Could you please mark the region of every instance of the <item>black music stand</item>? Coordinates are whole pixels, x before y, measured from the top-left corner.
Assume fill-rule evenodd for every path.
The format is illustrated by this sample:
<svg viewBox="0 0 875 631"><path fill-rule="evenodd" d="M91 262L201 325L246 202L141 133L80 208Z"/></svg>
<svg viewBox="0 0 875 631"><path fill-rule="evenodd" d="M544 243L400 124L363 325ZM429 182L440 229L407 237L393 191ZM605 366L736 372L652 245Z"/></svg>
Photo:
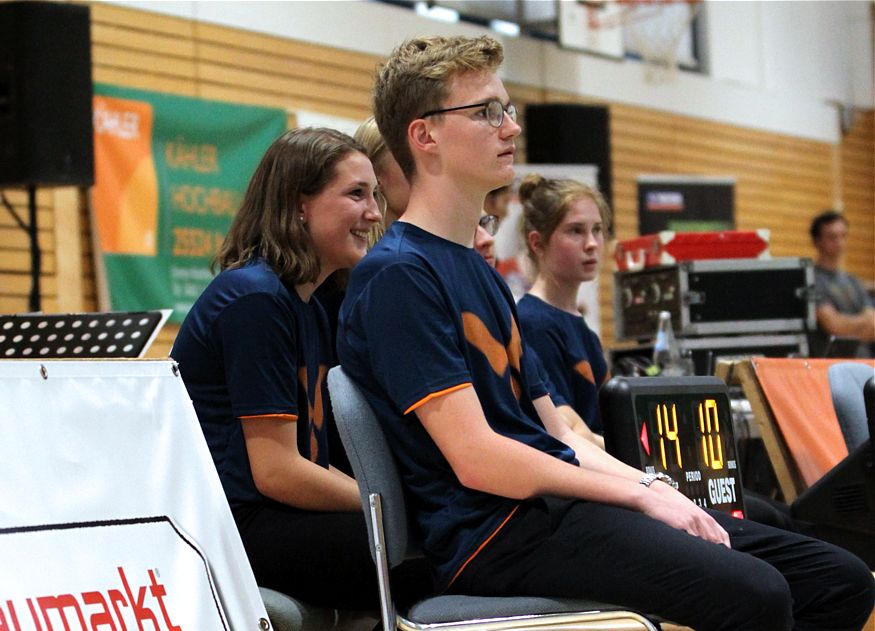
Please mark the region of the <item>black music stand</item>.
<svg viewBox="0 0 875 631"><path fill-rule="evenodd" d="M0 315L0 359L85 359L108 358L137 358L144 354L169 316L171 309L153 311L58 314L29 313L25 314Z"/></svg>

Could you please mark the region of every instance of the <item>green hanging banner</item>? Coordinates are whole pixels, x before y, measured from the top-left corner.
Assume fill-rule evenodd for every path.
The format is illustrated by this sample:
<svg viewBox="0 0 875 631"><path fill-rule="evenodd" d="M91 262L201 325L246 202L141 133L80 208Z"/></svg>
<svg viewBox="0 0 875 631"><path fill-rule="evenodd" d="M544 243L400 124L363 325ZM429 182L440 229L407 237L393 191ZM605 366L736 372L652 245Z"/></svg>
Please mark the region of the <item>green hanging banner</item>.
<svg viewBox="0 0 875 631"><path fill-rule="evenodd" d="M93 217L106 274L110 310L128 311L173 308L170 321L180 323L211 278L210 265L242 200L250 177L270 143L286 130L286 113L280 109L247 106L100 84L94 85L95 186L92 192Z"/></svg>

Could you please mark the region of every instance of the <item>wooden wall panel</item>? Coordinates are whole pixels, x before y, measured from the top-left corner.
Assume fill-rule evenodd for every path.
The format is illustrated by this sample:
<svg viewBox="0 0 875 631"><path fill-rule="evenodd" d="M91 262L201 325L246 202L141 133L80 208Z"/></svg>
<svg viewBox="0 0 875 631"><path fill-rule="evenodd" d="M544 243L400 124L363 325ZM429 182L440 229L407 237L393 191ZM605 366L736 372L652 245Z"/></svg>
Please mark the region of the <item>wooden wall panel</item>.
<svg viewBox="0 0 875 631"><path fill-rule="evenodd" d="M875 148L875 115L872 110L857 112L853 127L843 138L840 154L841 164L841 188L845 214L849 220L851 227L849 234L849 248L846 264L849 271L870 282L875 282Z"/></svg>
<svg viewBox="0 0 875 631"><path fill-rule="evenodd" d="M58 309L67 312L81 312L84 306L83 297L91 278L84 279L81 251L80 209L85 201L84 196L77 187L61 187L54 189L53 204L55 219L55 240L54 247L57 259L62 262L56 271Z"/></svg>
<svg viewBox="0 0 875 631"><path fill-rule="evenodd" d="M99 306L97 294L97 286L95 266L91 219L87 204L84 200L80 207L79 220L80 250L80 264L83 271L83 285L82 308L84 312L97 311Z"/></svg>
<svg viewBox="0 0 875 631"><path fill-rule="evenodd" d="M873 143L873 112L859 113L854 128L844 137L840 147L621 104L603 103L611 107L616 237L634 237L638 230L635 179L641 173L727 175L737 178L737 223L740 228L768 227L772 230L772 253L777 256L813 255L806 231L811 215L831 205L838 190L852 225L848 268L871 280L875 266ZM295 110L301 109L358 120L370 115L370 91L378 57L95 2L88 2L92 12L93 76L95 81L176 94L285 108L293 125ZM29 258L26 239L5 212L0 212L0 312L21 312L27 308ZM43 278L44 310L59 309L57 269L66 262L56 261L55 200L50 191L39 191L40 238L45 254ZM96 310L98 306L89 214L83 202L78 222L82 309ZM520 121L529 102L595 102L578 95L509 83L507 89L520 110ZM605 345L614 344L610 258L600 277L601 328ZM169 325L151 348L150 357L167 355L177 328ZM26 216L26 195L10 188L6 194L22 215ZM518 159L525 162L525 136L518 141Z"/></svg>
<svg viewBox="0 0 875 631"><path fill-rule="evenodd" d="M32 285L30 244L29 233L21 228L5 207L0 207L0 313L19 313L29 311L29 297ZM38 188L36 197L37 211L37 239L42 252L40 282L40 297L44 311L57 305L56 261L55 254L55 218L52 206L52 196L48 190ZM24 189L7 188L3 191L6 199L17 215L26 225L29 221L28 196Z"/></svg>

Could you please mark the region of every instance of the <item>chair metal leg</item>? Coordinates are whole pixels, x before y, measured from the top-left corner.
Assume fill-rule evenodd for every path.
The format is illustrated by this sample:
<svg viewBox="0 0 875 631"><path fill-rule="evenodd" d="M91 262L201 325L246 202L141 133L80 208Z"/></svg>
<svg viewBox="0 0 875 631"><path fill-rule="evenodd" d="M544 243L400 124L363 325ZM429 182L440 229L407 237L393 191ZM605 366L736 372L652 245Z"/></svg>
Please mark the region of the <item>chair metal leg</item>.
<svg viewBox="0 0 875 631"><path fill-rule="evenodd" d="M376 493L369 494L370 517L372 527L373 539L372 543L376 552L376 563L378 576L381 612L384 631L394 631L396 627L396 614L391 595L389 575L389 567L386 550L384 532L381 499L380 495Z"/></svg>

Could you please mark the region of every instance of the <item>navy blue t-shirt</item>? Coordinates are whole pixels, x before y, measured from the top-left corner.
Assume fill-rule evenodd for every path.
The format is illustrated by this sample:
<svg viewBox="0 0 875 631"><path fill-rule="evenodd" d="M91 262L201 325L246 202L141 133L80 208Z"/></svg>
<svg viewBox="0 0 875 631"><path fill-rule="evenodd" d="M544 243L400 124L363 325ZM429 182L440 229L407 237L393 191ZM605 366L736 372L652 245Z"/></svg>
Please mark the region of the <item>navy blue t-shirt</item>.
<svg viewBox="0 0 875 631"><path fill-rule="evenodd" d="M583 317L565 312L530 294L525 294L517 305L523 335L545 367L547 373L559 396L577 412L595 433L604 433L598 405L598 389L609 377L606 360L598 337L587 325Z"/></svg>
<svg viewBox="0 0 875 631"><path fill-rule="evenodd" d="M869 297L859 279L853 275L841 270L828 269L814 265L816 301L817 306L830 305L842 314L854 315L863 312L866 308L875 306L875 301ZM818 357L823 356L829 344L830 334L819 326L809 334L810 350L810 357ZM875 352L875 344L861 345L857 357L868 357Z"/></svg>
<svg viewBox="0 0 875 631"><path fill-rule="evenodd" d="M247 417L273 415L296 417L298 446L302 456L323 466L328 467L327 428L329 409L325 376L333 361L326 317L318 301L303 302L295 290L285 285L263 260L255 260L240 268L223 271L214 279L195 303L182 325L171 352L180 367L181 375L193 404L231 508L265 501L253 482L241 424Z"/></svg>
<svg viewBox="0 0 875 631"><path fill-rule="evenodd" d="M517 501L462 487L449 464L416 417L415 409L427 400L470 384L474 387L491 429L576 465L575 452L546 432L532 404L531 393L543 390L525 360L512 295L498 275L475 250L443 239L402 221L395 222L372 251L354 268L340 314L338 349L341 365L360 386L380 420L399 465L412 511L423 535L425 551L435 568L439 585L448 586L467 561L516 509Z"/></svg>
<svg viewBox="0 0 875 631"><path fill-rule="evenodd" d="M545 367L532 346L527 343L525 350L524 357L529 357L531 364L531 368L538 376L542 384L542 388L530 390L530 396L534 401L541 396L548 395L555 406L567 405L567 402L552 382L547 372Z"/></svg>

